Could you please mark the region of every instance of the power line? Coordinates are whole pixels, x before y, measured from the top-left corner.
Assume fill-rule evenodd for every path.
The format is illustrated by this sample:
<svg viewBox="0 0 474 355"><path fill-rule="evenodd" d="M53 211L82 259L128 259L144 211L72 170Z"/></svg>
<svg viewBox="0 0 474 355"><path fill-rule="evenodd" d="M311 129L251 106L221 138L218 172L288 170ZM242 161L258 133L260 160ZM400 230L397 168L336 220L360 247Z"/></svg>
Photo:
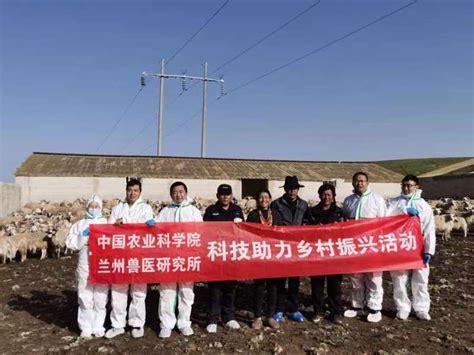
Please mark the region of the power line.
<svg viewBox="0 0 474 355"><path fill-rule="evenodd" d="M118 126L125 116L128 111L132 106L143 89L143 87L141 87L132 99L118 118L108 135L104 138L97 148L95 152L99 152L99 151L105 143L115 131Z"/></svg>
<svg viewBox="0 0 474 355"><path fill-rule="evenodd" d="M407 8L417 2L419 0L414 0L408 4L394 10L364 25L359 27L340 37L336 39L331 41L324 45L310 52L274 69L253 79L246 82L227 92L225 96L268 76L285 68L291 65L327 48L333 45L338 42L343 40L385 19ZM177 131L183 127L194 118L199 114L197 113L187 119L182 121L169 135L173 134ZM208 104L208 107L220 100L222 96L217 98Z"/></svg>
<svg viewBox="0 0 474 355"><path fill-rule="evenodd" d="M225 3L220 6L204 24L186 41L171 57L171 58L166 61L166 64L168 64L191 42L218 14L229 2L231 0L226 0Z"/></svg>
<svg viewBox="0 0 474 355"><path fill-rule="evenodd" d="M230 59L222 64L210 73L213 74L234 61L263 42L290 24L309 11L320 3L320 0L318 0L302 11L269 33L254 43L250 46L246 48Z"/></svg>
<svg viewBox="0 0 474 355"><path fill-rule="evenodd" d="M325 49L355 34L385 19L415 4L419 0L414 0L408 4L394 10L364 25L359 27L344 35L336 39L329 42L324 45L297 58L270 71L246 82L227 92L226 95L230 94L240 89L253 83L266 77L287 67L300 61Z"/></svg>
<svg viewBox="0 0 474 355"><path fill-rule="evenodd" d="M258 40L248 47L242 50L231 58L222 64L216 69L211 72L212 74L233 62L242 56L256 47L260 44L274 35L281 30L286 27L319 4L321 0L318 0L310 5L264 36ZM199 111L189 118L183 121L170 133L165 135L165 138L173 134L185 125L199 114ZM151 122L144 126L144 127L130 142L134 141L137 138L150 126ZM171 106L183 95L184 91L183 91L168 105ZM222 5L213 16L217 15L218 12L226 5L228 1ZM198 82L194 82L188 89L189 90L198 84ZM173 55L167 62L168 64L177 54L179 51ZM191 37L192 38L196 36L203 27ZM212 16L211 18L206 24L212 20ZM211 104L215 102L214 100Z"/></svg>
<svg viewBox="0 0 474 355"><path fill-rule="evenodd" d="M289 25L303 15L319 4L321 0L318 0L305 9L294 16L258 40L248 47L242 50L234 56L222 64L218 66L215 70L211 71L210 75L213 74L236 60L259 45L260 44L271 37L278 32ZM189 90L193 88L193 87L199 83L195 82L187 89ZM181 92L176 98L173 103L177 101L178 98L182 96L184 92Z"/></svg>

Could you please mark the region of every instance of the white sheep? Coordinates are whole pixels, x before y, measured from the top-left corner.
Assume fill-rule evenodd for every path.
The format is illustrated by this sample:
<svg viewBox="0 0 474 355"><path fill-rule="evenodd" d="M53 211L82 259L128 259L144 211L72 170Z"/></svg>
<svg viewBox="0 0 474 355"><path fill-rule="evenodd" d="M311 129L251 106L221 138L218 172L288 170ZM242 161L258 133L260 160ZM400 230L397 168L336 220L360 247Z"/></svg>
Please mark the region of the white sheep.
<svg viewBox="0 0 474 355"><path fill-rule="evenodd" d="M3 264L5 264L9 259L10 263L14 258L15 260L16 252L16 248L13 242L12 237L4 236L0 236L0 257Z"/></svg>
<svg viewBox="0 0 474 355"><path fill-rule="evenodd" d="M24 234L27 236L28 250L33 254L37 254L35 253L39 250L41 251L40 260L46 258L48 246L47 239L44 233L32 233L28 234Z"/></svg>
<svg viewBox="0 0 474 355"><path fill-rule="evenodd" d="M14 246L15 254L18 253L20 254L20 261L23 262L25 261L27 257L28 247L28 234L18 234L11 237L10 236L13 246Z"/></svg>
<svg viewBox="0 0 474 355"><path fill-rule="evenodd" d="M454 227L454 223L452 215L448 214L444 215L436 215L434 216L436 228L436 234L441 234L442 240L449 240L451 236L451 232Z"/></svg>
<svg viewBox="0 0 474 355"><path fill-rule="evenodd" d="M55 249L55 252L58 259L63 251L66 255L68 250L66 246L66 238L69 233L70 227L70 223L67 223L66 225L60 226L56 232L51 239Z"/></svg>
<svg viewBox="0 0 474 355"><path fill-rule="evenodd" d="M464 237L467 237L468 229L468 225L466 219L462 217L454 216L453 221L453 230L460 231L462 232Z"/></svg>

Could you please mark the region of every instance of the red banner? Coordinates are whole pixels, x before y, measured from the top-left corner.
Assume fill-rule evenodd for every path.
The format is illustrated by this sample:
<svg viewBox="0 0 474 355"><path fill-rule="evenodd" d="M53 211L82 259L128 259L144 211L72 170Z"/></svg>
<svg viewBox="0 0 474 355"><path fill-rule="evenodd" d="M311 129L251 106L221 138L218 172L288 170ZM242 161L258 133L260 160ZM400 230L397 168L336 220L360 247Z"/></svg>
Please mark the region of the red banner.
<svg viewBox="0 0 474 355"><path fill-rule="evenodd" d="M126 224L119 227L112 225L91 225L91 235L89 241L90 282L107 284L120 283L148 283L198 281L233 280L296 276L322 275L423 268L422 257L423 241L418 217L398 216L345 222L321 226L304 226L270 227L254 223L206 222L157 223L154 227L148 227L143 224Z"/></svg>

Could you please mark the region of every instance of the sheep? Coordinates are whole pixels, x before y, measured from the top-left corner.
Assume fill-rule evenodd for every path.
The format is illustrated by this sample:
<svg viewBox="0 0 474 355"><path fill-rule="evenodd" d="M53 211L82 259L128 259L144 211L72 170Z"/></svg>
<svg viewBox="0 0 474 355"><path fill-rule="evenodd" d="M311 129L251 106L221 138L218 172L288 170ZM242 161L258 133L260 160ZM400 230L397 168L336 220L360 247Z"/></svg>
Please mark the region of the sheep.
<svg viewBox="0 0 474 355"><path fill-rule="evenodd" d="M460 231L462 232L464 237L467 237L468 227L468 225L466 219L462 217L454 216L453 220L454 224L453 226L453 230Z"/></svg>
<svg viewBox="0 0 474 355"><path fill-rule="evenodd" d="M57 258L60 258L61 252L64 252L64 254L67 254L68 248L67 250L66 243L66 238L69 232L70 228L70 223L66 223L58 228L58 229L54 235L51 239L52 243L54 247Z"/></svg>
<svg viewBox="0 0 474 355"><path fill-rule="evenodd" d="M454 225L453 216L449 214L445 215L436 215L434 216L436 228L436 232L437 234L441 234L442 240L446 240L445 241L449 240L451 236L451 232L454 227Z"/></svg>
<svg viewBox="0 0 474 355"><path fill-rule="evenodd" d="M46 258L48 246L47 239L44 233L32 233L28 234L24 234L26 237L27 241L27 245L28 251L34 254L39 250L41 251L40 260Z"/></svg>
<svg viewBox="0 0 474 355"><path fill-rule="evenodd" d="M15 257L18 252L20 255L20 261L23 262L25 261L27 257L28 247L28 234L17 234L17 235L10 237L12 242L13 247L14 245Z"/></svg>
<svg viewBox="0 0 474 355"><path fill-rule="evenodd" d="M9 260L10 262L15 258L16 254L16 248L13 242L12 237L4 236L0 236L0 257L3 264L4 264Z"/></svg>

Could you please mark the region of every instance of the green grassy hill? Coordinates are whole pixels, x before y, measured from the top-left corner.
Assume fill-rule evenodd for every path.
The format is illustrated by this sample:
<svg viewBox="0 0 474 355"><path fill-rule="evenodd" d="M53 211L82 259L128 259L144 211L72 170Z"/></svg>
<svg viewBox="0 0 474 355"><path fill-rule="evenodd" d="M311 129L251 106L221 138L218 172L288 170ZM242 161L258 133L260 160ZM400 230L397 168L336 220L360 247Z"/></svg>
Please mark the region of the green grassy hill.
<svg viewBox="0 0 474 355"><path fill-rule="evenodd" d="M459 162L463 161L471 157L458 157L456 158L432 158L410 159L392 160L380 161L373 162L385 168L404 175L409 174L419 175Z"/></svg>

